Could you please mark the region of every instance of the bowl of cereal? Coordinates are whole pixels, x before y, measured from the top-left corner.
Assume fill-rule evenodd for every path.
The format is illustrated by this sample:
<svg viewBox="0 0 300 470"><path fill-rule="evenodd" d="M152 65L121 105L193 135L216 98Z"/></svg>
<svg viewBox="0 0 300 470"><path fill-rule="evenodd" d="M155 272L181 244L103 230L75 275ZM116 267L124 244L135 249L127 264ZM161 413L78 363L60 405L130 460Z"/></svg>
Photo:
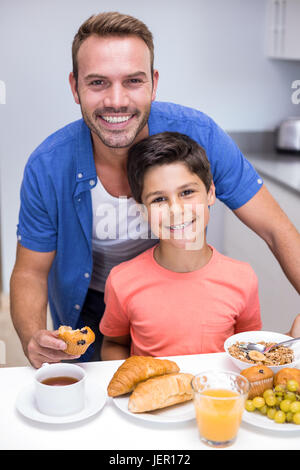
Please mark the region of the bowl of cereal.
<svg viewBox="0 0 300 470"><path fill-rule="evenodd" d="M261 331L249 331L236 334L228 338L227 339L224 344L224 349L227 355L234 364L236 366L241 370L252 366L261 364L269 367L275 373L281 369L287 367L296 367L300 360L300 341L287 346L280 346L264 354L253 351L245 351L241 346L242 343L252 342L253 343L259 343L265 346L270 346L276 343L282 342L286 340L292 339L291 337L277 332Z"/></svg>

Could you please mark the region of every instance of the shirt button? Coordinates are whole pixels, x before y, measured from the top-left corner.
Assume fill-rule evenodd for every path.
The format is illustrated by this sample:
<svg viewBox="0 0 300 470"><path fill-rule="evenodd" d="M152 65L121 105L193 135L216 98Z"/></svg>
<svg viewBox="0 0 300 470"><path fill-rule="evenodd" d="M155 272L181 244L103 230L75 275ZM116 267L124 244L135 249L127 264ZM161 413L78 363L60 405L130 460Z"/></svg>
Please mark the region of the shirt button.
<svg viewBox="0 0 300 470"><path fill-rule="evenodd" d="M22 237L20 235L16 238L19 240L21 240Z"/></svg>
<svg viewBox="0 0 300 470"><path fill-rule="evenodd" d="M83 174L82 173L78 173L77 177L78 175L78 178L82 178L83 176Z"/></svg>
<svg viewBox="0 0 300 470"><path fill-rule="evenodd" d="M257 183L260 184L262 184L262 180L260 177L258 180L257 178Z"/></svg>
<svg viewBox="0 0 300 470"><path fill-rule="evenodd" d="M89 278L90 276L90 275L87 271L84 275L85 278Z"/></svg>
<svg viewBox="0 0 300 470"><path fill-rule="evenodd" d="M90 180L89 182L90 186L92 186L96 183L95 182L94 180Z"/></svg>
<svg viewBox="0 0 300 470"><path fill-rule="evenodd" d="M75 304L74 307L76 310L80 310L80 305L79 304Z"/></svg>

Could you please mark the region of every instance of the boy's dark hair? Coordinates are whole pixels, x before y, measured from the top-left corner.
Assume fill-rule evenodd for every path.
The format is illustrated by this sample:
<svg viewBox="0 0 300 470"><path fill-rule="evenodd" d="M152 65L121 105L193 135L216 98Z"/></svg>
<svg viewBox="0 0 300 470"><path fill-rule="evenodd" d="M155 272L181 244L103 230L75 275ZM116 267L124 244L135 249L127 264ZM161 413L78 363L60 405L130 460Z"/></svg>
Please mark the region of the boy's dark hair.
<svg viewBox="0 0 300 470"><path fill-rule="evenodd" d="M136 143L129 149L127 167L128 180L131 188L133 198L139 203L142 203L141 195L142 195L144 183L144 177L147 170L154 166L159 165L169 164L177 162L183 162L191 172L197 174L205 186L208 192L212 182L212 176L208 159L205 151L199 144L189 137L183 134L175 132L163 132L146 138Z"/></svg>

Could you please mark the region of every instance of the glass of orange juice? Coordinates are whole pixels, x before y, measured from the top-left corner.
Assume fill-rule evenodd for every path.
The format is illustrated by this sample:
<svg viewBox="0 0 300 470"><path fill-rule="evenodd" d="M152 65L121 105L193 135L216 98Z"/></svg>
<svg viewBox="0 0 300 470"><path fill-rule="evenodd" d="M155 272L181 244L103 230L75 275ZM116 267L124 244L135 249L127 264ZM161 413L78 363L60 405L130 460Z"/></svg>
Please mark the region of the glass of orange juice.
<svg viewBox="0 0 300 470"><path fill-rule="evenodd" d="M192 382L192 386L194 393L194 402L197 422L201 440L208 445L215 447L226 447L232 444L235 440L239 429L246 400L250 386L248 380L244 377L235 372L219 371L205 371L194 376Z"/></svg>

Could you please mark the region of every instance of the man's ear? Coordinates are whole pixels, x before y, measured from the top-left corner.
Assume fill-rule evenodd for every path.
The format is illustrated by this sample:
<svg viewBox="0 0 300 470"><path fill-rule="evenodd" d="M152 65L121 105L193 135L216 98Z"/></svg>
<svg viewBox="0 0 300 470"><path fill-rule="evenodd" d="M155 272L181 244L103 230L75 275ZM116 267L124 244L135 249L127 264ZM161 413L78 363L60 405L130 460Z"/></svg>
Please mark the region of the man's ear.
<svg viewBox="0 0 300 470"><path fill-rule="evenodd" d="M79 96L77 90L77 83L73 73L72 71L69 75L69 81L71 89L74 99L76 103L76 104L80 104Z"/></svg>
<svg viewBox="0 0 300 470"><path fill-rule="evenodd" d="M152 98L151 100L152 102L155 101L157 88L158 84L159 74L158 70L154 70L153 73L152 84L153 82L152 93Z"/></svg>
<svg viewBox="0 0 300 470"><path fill-rule="evenodd" d="M213 182L212 181L210 188L209 188L207 197L208 201L208 205L210 206L214 204L216 200L215 190L215 186Z"/></svg>

